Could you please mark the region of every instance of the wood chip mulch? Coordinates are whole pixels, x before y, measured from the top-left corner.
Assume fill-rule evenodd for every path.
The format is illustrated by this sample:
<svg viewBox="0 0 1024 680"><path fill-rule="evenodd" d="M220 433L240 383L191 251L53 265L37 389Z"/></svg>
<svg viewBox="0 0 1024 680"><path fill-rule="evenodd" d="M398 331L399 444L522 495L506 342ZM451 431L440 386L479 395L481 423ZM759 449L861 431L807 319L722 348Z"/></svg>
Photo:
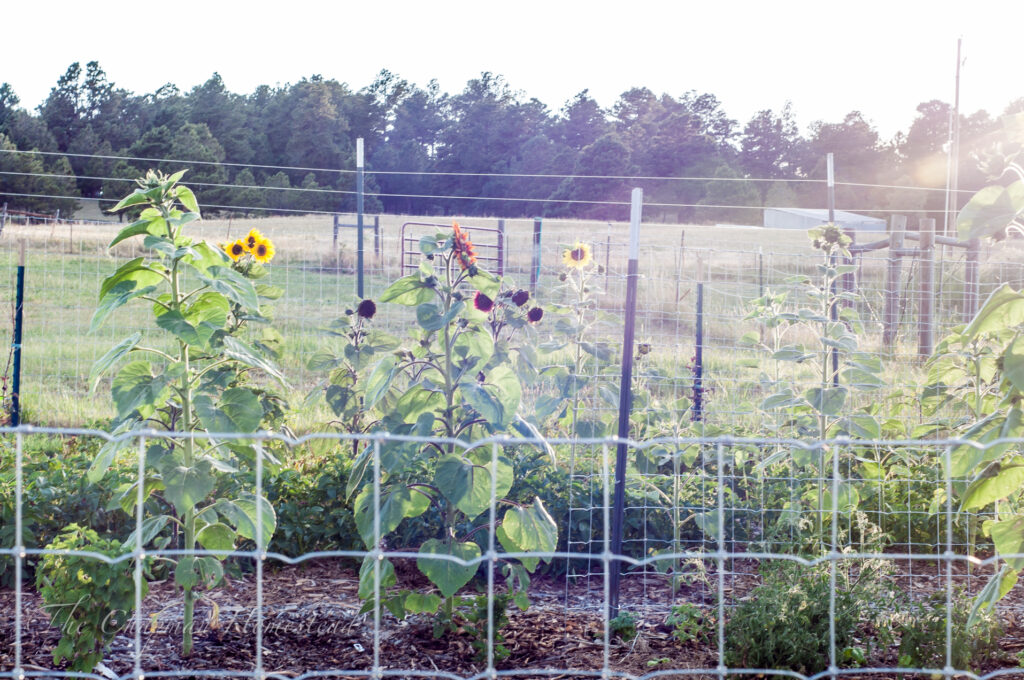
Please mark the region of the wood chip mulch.
<svg viewBox="0 0 1024 680"><path fill-rule="evenodd" d="M358 572L333 560L267 570L264 581L263 665L266 672L288 678L316 670L367 671L374 667L373 615L359 615ZM515 675L519 678L569 678L588 671L599 677L605 662L604 625L601 613L603 586L599 575L566 583L564 578L536 579L530 588L533 605L526 613L510 606L509 623L501 632L509 655L495 664L499 670L563 670L562 674ZM180 656L181 620L180 592L169 582L153 582L144 602L141 667L146 671L252 671L256 659L255 577L229 579L197 605L194 653L187 660ZM638 638L629 644L617 640L608 646L608 667L613 671L634 676L677 669L716 668L719 657L714 646L675 642L663 618L673 598L665 578L657 576L627 576L623 581L622 606L625 611L650 612L640 621ZM468 634L450 634L434 640L429 617L414 616L400 622L385 611L380 628L380 664L383 669L444 673L468 678L485 670ZM51 656L61 634L49 624L38 595L26 586L22 611L22 663L24 670L42 672L56 669ZM1024 633L1014 612L1024 610L1019 593L1010 593L1003 659L994 659L983 671L1013 668L1012 655L1024 648ZM14 661L14 591L3 588L0 592L0 673L11 671ZM103 663L118 675L130 674L134 666L134 629L130 627L117 636ZM743 597L756 584L755 567L736 563L728 580L727 593L731 599ZM706 587L685 587L674 599L708 607L715 599ZM899 574L920 591L941 587L938 575L915 572ZM698 678L704 675L666 674L658 677ZM1024 679L1024 672L999 677ZM340 672L329 677L357 678Z"/></svg>

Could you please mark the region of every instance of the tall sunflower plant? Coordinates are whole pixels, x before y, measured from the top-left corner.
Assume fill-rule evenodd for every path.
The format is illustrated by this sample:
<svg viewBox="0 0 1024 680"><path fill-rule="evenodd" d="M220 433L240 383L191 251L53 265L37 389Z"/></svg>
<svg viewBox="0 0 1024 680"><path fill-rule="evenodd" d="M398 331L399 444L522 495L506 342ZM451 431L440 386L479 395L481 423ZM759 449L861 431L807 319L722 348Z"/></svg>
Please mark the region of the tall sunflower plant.
<svg viewBox="0 0 1024 680"><path fill-rule="evenodd" d="M387 545L418 550L417 567L435 587L427 594L398 589L392 561L369 554L361 569L359 593L371 610L377 600L399 618L407 613L434 613L436 635L466 625L474 599L456 595L476 575L491 529L503 551L501 568L511 600L524 609L529 605L525 590L542 557L530 553L554 551L557 543L557 527L539 497L525 504L506 498L515 482L512 461L488 447L463 444L496 434L540 438L538 430L519 414L524 382L534 380L536 327L545 314L526 291L512 287L480 267L469 235L455 223L451 231L425 236L418 244L423 257L417 271L390 284L378 301L415 309L416 329L398 345L371 333L360 335L372 316L365 300L352 312L353 322L340 324L349 341L324 393L328 400L342 381L346 406L362 412L364 431L423 437L431 441L385 442L379 446L379 502L374 491L374 445L364 446L354 461L347 488L361 537L370 551ZM374 507L379 504L379 535L374 526ZM419 527L418 533L408 530L410 523ZM492 491L497 504L492 510Z"/></svg>
<svg viewBox="0 0 1024 680"><path fill-rule="evenodd" d="M184 172L168 176L151 170L112 211L141 208L139 219L123 229L110 244L110 248L130 238L141 239L145 255L127 261L103 281L90 331L97 331L115 311L128 304L150 310L157 333L136 332L109 350L92 368L90 382L94 391L105 374L117 367L110 389L116 409L114 434L159 430L176 436L150 439L145 452L145 478L121 490L120 505L126 513L135 513L139 482L145 502L142 545L186 551L172 561L175 583L184 591L182 654L191 654L195 605L202 592L217 585L223 577L223 559L244 539L265 547L275 530L275 512L265 497L252 492L223 491L240 487L231 480L251 471L259 455L271 466L277 462L251 440L237 437L280 426L284 405L271 385L285 380L274 363L281 339L269 324L265 302L281 296L281 289L259 283L273 254L273 243L254 230L243 240L220 248L186 234L188 225L201 218L194 192L178 183ZM124 437L102 447L87 474L92 483L100 483L115 457L122 451L138 451L135 437ZM125 546L135 546L135 533L125 539ZM250 326L263 326L263 333L252 332Z"/></svg>

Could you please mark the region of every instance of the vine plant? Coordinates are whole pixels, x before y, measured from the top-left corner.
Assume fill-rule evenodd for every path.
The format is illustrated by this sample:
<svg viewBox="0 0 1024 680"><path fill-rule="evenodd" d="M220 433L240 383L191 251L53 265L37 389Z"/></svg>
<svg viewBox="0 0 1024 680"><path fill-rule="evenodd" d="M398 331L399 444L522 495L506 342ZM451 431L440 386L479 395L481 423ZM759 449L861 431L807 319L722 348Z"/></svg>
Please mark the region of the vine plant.
<svg viewBox="0 0 1024 680"><path fill-rule="evenodd" d="M275 528L275 514L266 499L251 493L224 498L218 491L218 481L253 464L260 450L245 440L216 436L270 429L281 416L283 402L271 391L252 383L250 371L284 382L272 360L279 337L270 326L260 301L280 297L281 290L253 282L267 274L263 264L273 257L273 244L257 232L222 249L184 234L187 225L201 217L193 191L177 183L183 172L168 176L150 170L134 192L119 202L113 211L142 207L138 220L121 230L109 247L138 236L147 255L129 260L103 281L91 329L96 330L115 310L132 301L147 303L165 340L143 345L143 332L137 332L116 345L94 365L90 378L94 390L103 374L125 357L134 359L120 367L111 385L116 410L115 435L151 428L178 434L174 437L152 439L146 451L146 474L142 481L144 498L155 497L162 512L144 519L142 542L149 545L170 527L185 553L176 560L173 578L184 594L182 655L192 653L194 609L198 590L215 586L222 579L224 554L197 556L186 551L202 550L232 552L241 538L266 546ZM90 480L100 482L118 451L132 447L132 440L123 438L102 447L88 473ZM124 490L121 506L127 512L134 512L138 486ZM242 338L251 323L268 326L252 345ZM135 544L134 534L124 543Z"/></svg>

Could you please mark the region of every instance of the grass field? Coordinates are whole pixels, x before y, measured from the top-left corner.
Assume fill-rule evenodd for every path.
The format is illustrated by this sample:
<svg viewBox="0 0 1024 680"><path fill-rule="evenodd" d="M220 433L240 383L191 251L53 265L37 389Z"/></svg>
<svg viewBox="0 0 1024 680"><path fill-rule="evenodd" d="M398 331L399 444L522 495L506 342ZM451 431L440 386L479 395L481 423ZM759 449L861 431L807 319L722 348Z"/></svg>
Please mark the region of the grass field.
<svg viewBox="0 0 1024 680"><path fill-rule="evenodd" d="M652 344L651 364L662 370L665 389L686 393L690 386L688 365L695 349L696 283L704 281L705 372L713 411L723 418L741 416L759 394L754 385L758 371L738 367L737 360L754 356L738 342L743 333L759 329L756 323L743 321L749 301L768 289L786 289L788 276L813 273L819 260L803 232L740 227L644 224L641 231L637 341ZM148 326L148 311L137 305L120 310L96 334L87 332L101 282L123 259L137 255L138 244L123 244L110 253L105 246L120 227L115 224L8 225L0 238L0 253L10 273L0 284L7 309L13 309L15 265L23 242L27 264L22 396L27 422L56 425L79 425L111 415L109 392L103 387L90 397L86 383L91 364L123 336ZM268 281L286 290L274 308L275 324L287 342L282 368L290 380L292 401L297 404L321 376L305 368L310 355L329 342L318 330L349 308L355 299L356 230L342 228L335 248L330 215L253 219L209 219L197 224L192 234L218 243L233 240L255 227L274 240L277 250ZM593 245L595 259L606 270L594 278L600 306L620 318L624 298L628 223L545 220L542 227L542 257L536 297L541 304L559 300L558 276L562 249L580 239ZM916 360L916 267L904 261L902 331L896 347L883 347L880 335L886 256L882 250L861 262L858 280L865 331L860 347L890 360L887 375L893 385L915 386L921 383ZM374 254L372 230L366 230L365 296L376 296L401 273L400 235L406 222L425 222L447 227L451 218L386 216L381 216L381 255ZM505 220L505 276L524 288L531 282L533 220ZM1018 242L1005 242L982 253L983 292L1006 280L1020 287L1024 265L1024 247ZM959 294L963 278L962 253L943 254L936 321L940 329L962 321ZM407 309L383 304L377 323L399 334L410 320ZM496 255L495 233L480 231L473 235L482 255ZM496 230L498 219L456 218L464 226ZM412 251L419 236L435 228L410 225L404 229ZM814 380L811 370L796 366L789 378L798 384ZM314 429L322 414L305 411L296 421ZM608 342L621 342L621 323L603 328ZM3 324L0 341L10 345L11 325Z"/></svg>

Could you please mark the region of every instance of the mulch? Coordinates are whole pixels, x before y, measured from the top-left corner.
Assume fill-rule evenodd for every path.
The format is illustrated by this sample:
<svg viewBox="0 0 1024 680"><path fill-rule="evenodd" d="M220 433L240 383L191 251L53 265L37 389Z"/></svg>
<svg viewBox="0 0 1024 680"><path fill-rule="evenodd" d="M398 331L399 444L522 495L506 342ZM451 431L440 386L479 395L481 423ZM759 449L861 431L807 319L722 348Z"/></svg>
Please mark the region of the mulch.
<svg viewBox="0 0 1024 680"><path fill-rule="evenodd" d="M631 643L616 640L604 645L603 584L600 575L571 580L567 587L565 577L535 579L531 586L531 606L525 613L510 605L509 623L501 632L509 655L495 664L498 670L524 670L520 678L571 678L585 671L599 677L606 660L611 671L636 676L673 669L715 669L719 657L714 645L676 642L663 620L671 602L687 601L706 607L714 602L714 594L705 586L686 586L673 597L667 578L655 574L624 577L621 609L640 613L639 634ZM291 678L314 670L371 671L375 662L373 614L359 614L358 571L337 561L326 560L266 570L264 582L263 664L265 672ZM143 603L142 668L146 671L253 671L256 656L255 577L229 578L197 605L194 653L186 660L180 656L181 626L180 592L171 582L153 582ZM486 670L486 663L477 660L471 636L463 632L434 639L430 617L413 616L401 621L383 612L379 637L380 665L383 670L451 674L467 678ZM29 671L54 671L52 652L61 634L49 624L38 595L27 587L23 595L22 666ZM1024 648L1024 631L1013 612L1024 610L1024 598L1015 592L1008 595L1003 656L985 664L984 672L1016 666L1012 655ZM12 670L14 659L14 591L5 588L0 591L0 673ZM117 636L103 663L118 675L130 674L134 666L134 630L130 627ZM756 583L756 564L735 563L727 580L727 597L742 598ZM898 576L919 593L944 587L938 574L917 568L911 575L904 566ZM658 677L718 677L711 674L666 674ZM530 675L529 670L559 669L564 672ZM365 677L338 672L334 678ZM1024 673L999 676L1024 678Z"/></svg>

